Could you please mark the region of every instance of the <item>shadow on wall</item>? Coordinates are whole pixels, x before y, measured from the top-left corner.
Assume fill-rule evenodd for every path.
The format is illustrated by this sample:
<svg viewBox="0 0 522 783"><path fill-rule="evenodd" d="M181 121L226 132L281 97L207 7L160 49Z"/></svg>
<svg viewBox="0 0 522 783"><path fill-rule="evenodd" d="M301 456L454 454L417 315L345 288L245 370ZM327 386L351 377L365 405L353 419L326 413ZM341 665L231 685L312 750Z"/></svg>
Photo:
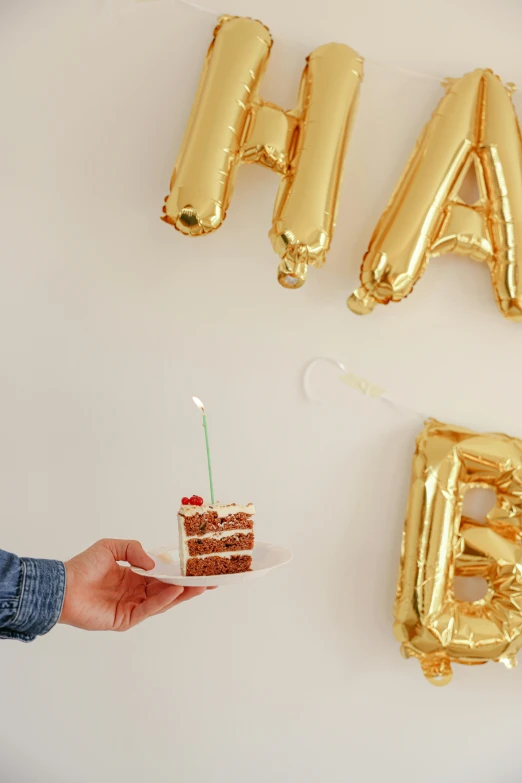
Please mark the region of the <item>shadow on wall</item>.
<svg viewBox="0 0 522 783"><path fill-rule="evenodd" d="M417 422L407 423L399 419L386 439L376 435L368 441L359 461L359 470L362 475L373 477L372 481L353 489L358 494L353 505L353 518L348 520L337 538L335 550L332 554L332 569L342 575L340 590L339 581L332 583L335 587L325 604L332 615L332 625L344 650L353 643L354 628L357 629L358 645L369 651L377 645L396 646L392 631L393 610L399 565L401 538L411 476L411 463L415 446L415 437L420 427ZM345 474L348 466L341 466Z"/></svg>

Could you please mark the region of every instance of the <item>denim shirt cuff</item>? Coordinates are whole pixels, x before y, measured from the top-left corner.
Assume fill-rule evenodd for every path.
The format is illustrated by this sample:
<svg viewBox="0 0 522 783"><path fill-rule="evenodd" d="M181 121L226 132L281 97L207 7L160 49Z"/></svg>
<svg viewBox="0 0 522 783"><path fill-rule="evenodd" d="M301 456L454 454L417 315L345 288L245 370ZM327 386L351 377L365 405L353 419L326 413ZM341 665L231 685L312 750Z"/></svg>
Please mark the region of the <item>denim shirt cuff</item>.
<svg viewBox="0 0 522 783"><path fill-rule="evenodd" d="M32 641L35 637L48 633L59 620L62 610L65 593L66 579L65 565L62 561L43 559L20 558L22 571L21 580L21 590L18 611L9 626L11 636L26 641Z"/></svg>

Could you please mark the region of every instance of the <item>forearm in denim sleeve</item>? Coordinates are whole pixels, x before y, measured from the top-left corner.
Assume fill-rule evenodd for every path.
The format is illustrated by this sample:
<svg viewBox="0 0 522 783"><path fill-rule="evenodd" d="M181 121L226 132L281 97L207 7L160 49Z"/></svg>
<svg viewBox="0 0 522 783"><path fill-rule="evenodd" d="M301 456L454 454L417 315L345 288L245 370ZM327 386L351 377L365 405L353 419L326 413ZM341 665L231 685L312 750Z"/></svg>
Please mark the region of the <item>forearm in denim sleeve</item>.
<svg viewBox="0 0 522 783"><path fill-rule="evenodd" d="M23 641L31 641L51 630L58 621L62 610L66 580L64 562L53 560L22 558L0 550L0 638L11 638Z"/></svg>

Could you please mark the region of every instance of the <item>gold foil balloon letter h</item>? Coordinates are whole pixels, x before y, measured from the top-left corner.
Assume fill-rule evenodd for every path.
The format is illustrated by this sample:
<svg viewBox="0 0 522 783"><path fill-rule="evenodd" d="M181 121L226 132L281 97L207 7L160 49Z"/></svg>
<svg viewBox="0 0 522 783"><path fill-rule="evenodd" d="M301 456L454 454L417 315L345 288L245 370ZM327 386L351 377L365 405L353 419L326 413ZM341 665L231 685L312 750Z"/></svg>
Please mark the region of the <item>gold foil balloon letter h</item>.
<svg viewBox="0 0 522 783"><path fill-rule="evenodd" d="M308 58L301 82L296 109L288 111L259 99L259 90L272 45L270 33L262 23L246 18L221 17L208 51L192 111L172 177L170 193L166 200L163 219L185 234L195 236L215 231L223 222L232 197L237 170L241 163L256 163L272 169L282 177L276 200L270 238L281 259L277 278L284 287L297 288L305 283L308 265L321 266L329 249L334 227L347 142L356 110L362 73L362 60L351 48L341 44L327 44L315 50Z"/></svg>

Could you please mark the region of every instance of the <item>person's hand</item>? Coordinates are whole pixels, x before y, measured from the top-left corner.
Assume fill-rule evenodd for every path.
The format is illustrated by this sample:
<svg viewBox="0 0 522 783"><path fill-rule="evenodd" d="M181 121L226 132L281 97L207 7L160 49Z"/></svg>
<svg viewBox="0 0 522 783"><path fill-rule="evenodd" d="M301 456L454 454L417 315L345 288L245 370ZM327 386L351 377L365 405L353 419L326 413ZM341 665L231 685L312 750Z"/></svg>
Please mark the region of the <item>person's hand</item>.
<svg viewBox="0 0 522 783"><path fill-rule="evenodd" d="M117 561L125 561L146 571L154 567L154 562L146 553L138 541L111 539L103 539L65 563L66 573L66 589L63 608L59 622L87 630L103 630L126 631L147 618L163 612L180 603L203 593L206 588L196 587L183 587L166 584L155 579L136 574L130 568L118 565Z"/></svg>

